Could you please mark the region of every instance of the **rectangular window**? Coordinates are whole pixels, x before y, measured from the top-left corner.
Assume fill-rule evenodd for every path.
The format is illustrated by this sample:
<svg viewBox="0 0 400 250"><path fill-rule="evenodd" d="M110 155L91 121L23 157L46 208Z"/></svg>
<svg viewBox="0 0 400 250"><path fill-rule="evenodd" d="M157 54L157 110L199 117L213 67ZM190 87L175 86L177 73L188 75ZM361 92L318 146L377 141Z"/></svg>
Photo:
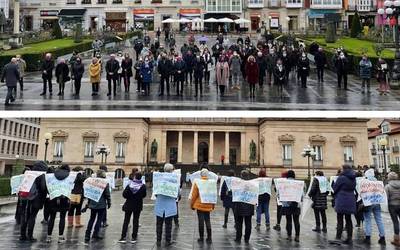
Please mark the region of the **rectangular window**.
<svg viewBox="0 0 400 250"><path fill-rule="evenodd" d="M283 145L282 146L282 159L285 160L292 160L292 145L290 144L285 144Z"/></svg>
<svg viewBox="0 0 400 250"><path fill-rule="evenodd" d="M395 161L396 165L400 165L400 157L396 156L398 157L395 157Z"/></svg>
<svg viewBox="0 0 400 250"><path fill-rule="evenodd" d="M86 157L94 157L94 142L92 141L87 141L85 142L84 155Z"/></svg>
<svg viewBox="0 0 400 250"><path fill-rule="evenodd" d="M389 132L389 128L388 124L384 124L386 125L382 125L381 129L382 131L382 133L386 133Z"/></svg>
<svg viewBox="0 0 400 250"><path fill-rule="evenodd" d="M3 134L6 134L7 130L8 120L4 120L3 129Z"/></svg>
<svg viewBox="0 0 400 250"><path fill-rule="evenodd" d="M123 142L117 142L116 145L116 157L121 157L119 158L125 157L125 144L127 143Z"/></svg>
<svg viewBox="0 0 400 250"><path fill-rule="evenodd" d="M54 152L53 156L56 157L63 157L63 150L64 144L63 146L64 142L62 141L55 141L54 144Z"/></svg>
<svg viewBox="0 0 400 250"><path fill-rule="evenodd" d="M350 162L354 161L353 152L353 147L351 146L345 146L344 149L344 161L346 162Z"/></svg>
<svg viewBox="0 0 400 250"><path fill-rule="evenodd" d="M322 161L323 159L323 154L322 145L315 145L317 146L313 146L313 149L315 153L315 157L314 160L317 161Z"/></svg>

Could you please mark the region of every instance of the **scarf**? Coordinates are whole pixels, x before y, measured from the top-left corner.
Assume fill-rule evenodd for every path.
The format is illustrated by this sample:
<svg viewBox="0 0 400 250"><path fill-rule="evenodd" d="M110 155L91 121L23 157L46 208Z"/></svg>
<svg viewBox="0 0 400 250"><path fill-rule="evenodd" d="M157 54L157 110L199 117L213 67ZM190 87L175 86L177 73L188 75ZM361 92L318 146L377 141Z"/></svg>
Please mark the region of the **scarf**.
<svg viewBox="0 0 400 250"><path fill-rule="evenodd" d="M101 65L100 63L96 63L96 64L91 63L89 69L90 76L94 77L98 75L100 73Z"/></svg>
<svg viewBox="0 0 400 250"><path fill-rule="evenodd" d="M141 180L133 180L129 183L129 187L132 193L135 194L139 191L143 184Z"/></svg>

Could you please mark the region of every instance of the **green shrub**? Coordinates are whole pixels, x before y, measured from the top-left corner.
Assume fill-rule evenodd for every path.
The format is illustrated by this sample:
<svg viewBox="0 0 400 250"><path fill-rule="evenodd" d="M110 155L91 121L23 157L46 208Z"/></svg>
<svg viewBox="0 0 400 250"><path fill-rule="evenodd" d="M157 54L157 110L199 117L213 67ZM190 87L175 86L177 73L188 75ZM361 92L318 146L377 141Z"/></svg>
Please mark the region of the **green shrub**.
<svg viewBox="0 0 400 250"><path fill-rule="evenodd" d="M10 178L6 177L8 178L0 178L0 196L9 196L11 195Z"/></svg>
<svg viewBox="0 0 400 250"><path fill-rule="evenodd" d="M63 37L62 31L60 26L59 23L60 22L54 22L52 33L52 36L56 39L62 39Z"/></svg>
<svg viewBox="0 0 400 250"><path fill-rule="evenodd" d="M350 36L353 38L357 38L360 34L362 31L362 29L360 19L357 11L354 16L353 15L351 30Z"/></svg>
<svg viewBox="0 0 400 250"><path fill-rule="evenodd" d="M77 23L75 27L74 34L74 42L77 43L81 43L82 41L83 32L82 23Z"/></svg>
<svg viewBox="0 0 400 250"><path fill-rule="evenodd" d="M326 33L325 40L327 43L335 43L336 41L336 30L334 26L335 24L333 22L329 22L327 25L327 29Z"/></svg>

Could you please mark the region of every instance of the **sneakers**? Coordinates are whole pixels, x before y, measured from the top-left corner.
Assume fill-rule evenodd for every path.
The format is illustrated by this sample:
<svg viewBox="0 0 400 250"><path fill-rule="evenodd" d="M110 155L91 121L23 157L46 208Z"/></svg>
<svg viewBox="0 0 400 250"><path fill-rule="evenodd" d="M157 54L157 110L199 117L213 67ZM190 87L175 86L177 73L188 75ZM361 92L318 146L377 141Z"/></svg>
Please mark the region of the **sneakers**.
<svg viewBox="0 0 400 250"><path fill-rule="evenodd" d="M311 230L318 233L322 232L320 231L322 230L318 227L314 228Z"/></svg>
<svg viewBox="0 0 400 250"><path fill-rule="evenodd" d="M299 236L295 236L295 240L294 238L295 242L299 242Z"/></svg>
<svg viewBox="0 0 400 250"><path fill-rule="evenodd" d="M59 236L58 241L59 244L61 244L65 242L66 240L64 236Z"/></svg>
<svg viewBox="0 0 400 250"><path fill-rule="evenodd" d="M52 241L52 236L48 235L46 239L46 243L51 243Z"/></svg>
<svg viewBox="0 0 400 250"><path fill-rule="evenodd" d="M227 224L223 224L222 226L223 228L227 228Z"/></svg>
<svg viewBox="0 0 400 250"><path fill-rule="evenodd" d="M207 238L206 241L207 244L212 244L212 239L211 238Z"/></svg>
<svg viewBox="0 0 400 250"><path fill-rule="evenodd" d="M266 224L266 230L270 230L270 224Z"/></svg>
<svg viewBox="0 0 400 250"><path fill-rule="evenodd" d="M273 229L277 231L280 231L281 229L280 225L278 224L273 227Z"/></svg>
<svg viewBox="0 0 400 250"><path fill-rule="evenodd" d="M134 244L138 241L135 239L131 239L130 242L132 244Z"/></svg>
<svg viewBox="0 0 400 250"><path fill-rule="evenodd" d="M379 244L382 245L386 245L385 237L380 237L380 239L378 241Z"/></svg>
<svg viewBox="0 0 400 250"><path fill-rule="evenodd" d="M120 243L127 243L127 242L126 238L122 238L117 242Z"/></svg>
<svg viewBox="0 0 400 250"><path fill-rule="evenodd" d="M199 243L203 243L204 241L204 239L202 238L198 238L197 241Z"/></svg>

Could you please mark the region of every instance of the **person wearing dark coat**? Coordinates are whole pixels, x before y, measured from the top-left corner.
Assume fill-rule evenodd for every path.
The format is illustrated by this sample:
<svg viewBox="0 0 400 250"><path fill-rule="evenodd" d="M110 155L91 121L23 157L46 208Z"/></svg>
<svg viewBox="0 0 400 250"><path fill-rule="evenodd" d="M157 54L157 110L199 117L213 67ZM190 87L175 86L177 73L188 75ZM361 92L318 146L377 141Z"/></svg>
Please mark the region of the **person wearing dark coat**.
<svg viewBox="0 0 400 250"><path fill-rule="evenodd" d="M275 66L273 71L274 79L274 84L278 86L278 91L280 96L282 97L283 95L283 85L285 84L286 78L286 71L287 71L283 64L281 59L278 59L277 62L276 66Z"/></svg>
<svg viewBox="0 0 400 250"><path fill-rule="evenodd" d="M160 92L159 96L163 96L164 94L164 87L166 87L167 94L169 97L170 93L170 76L173 70L173 66L171 61L164 52L161 55L161 59L158 63L158 72L160 75Z"/></svg>
<svg viewBox="0 0 400 250"><path fill-rule="evenodd" d="M188 50L186 54L182 54L183 56L183 61L184 61L186 66L185 77L185 83L188 84L188 77L190 81L190 84L192 84L193 72L193 67L196 59L194 54L193 54L191 50Z"/></svg>
<svg viewBox="0 0 400 250"><path fill-rule="evenodd" d="M43 207L47 194L45 175L43 174L36 178L34 182L30 191L36 190L36 192L32 192L32 194L26 199L20 191L19 196L21 203L21 216L20 237L20 241L26 241L35 242L38 240L33 237L33 233L37 214ZM48 168L47 165L44 161L38 161L33 164L32 171L37 171L46 172Z"/></svg>
<svg viewBox="0 0 400 250"><path fill-rule="evenodd" d="M21 224L21 215L22 211L21 210L21 206L22 206L20 197L19 196L17 202L16 206L16 210L15 215L16 224L19 225ZM22 173L23 174L27 171L28 171L32 170L28 167L25 167Z"/></svg>
<svg viewBox="0 0 400 250"><path fill-rule="evenodd" d="M142 83L142 79L140 73L140 69L143 63L143 58L139 58L139 60L135 63L134 67L135 71L135 79L137 82L137 87L136 92L140 93L141 91L144 92L144 88Z"/></svg>
<svg viewBox="0 0 400 250"><path fill-rule="evenodd" d="M41 96L46 95L47 87L47 83L48 85L50 95L52 95L52 75L54 67L54 62L52 59L52 55L49 53L47 53L44 60L41 65L42 76L43 84L43 90L41 94L40 93Z"/></svg>
<svg viewBox="0 0 400 250"><path fill-rule="evenodd" d="M257 55L256 61L258 65L259 71L258 75L258 79L259 87L261 88L263 87L264 79L265 75L266 77L267 63L265 56L261 53L263 52L258 52Z"/></svg>
<svg viewBox="0 0 400 250"><path fill-rule="evenodd" d="M338 87L340 90L341 86L343 80L344 89L347 90L347 79L349 63L348 60L343 52L339 51L338 50L338 54L334 56L334 59L333 59L337 74L338 80Z"/></svg>
<svg viewBox="0 0 400 250"><path fill-rule="evenodd" d="M228 189L228 187L225 181L222 184L220 197L223 203L224 211L225 209L224 216L224 221L223 228L227 228L227 225L229 216L229 212L232 208L233 211L232 195L232 191ZM234 172L233 170L229 170L228 173L228 177L234 177Z"/></svg>
<svg viewBox="0 0 400 250"><path fill-rule="evenodd" d="M108 91L107 96L111 96L111 81L113 85L113 95L116 96L116 91L118 76L118 71L120 67L119 63L115 58L115 54L111 54L110 57L110 58L106 63L106 67L105 65L106 71L106 78L108 82Z"/></svg>
<svg viewBox="0 0 400 250"><path fill-rule="evenodd" d="M320 82L323 83L324 81L324 70L325 66L327 63L327 59L322 47L319 47L317 52L315 53L314 60L316 65L318 80L319 84Z"/></svg>
<svg viewBox="0 0 400 250"><path fill-rule="evenodd" d="M298 75L300 76L301 80L301 87L303 88L307 88L307 77L309 76L310 66L309 60L304 52L298 62Z"/></svg>
<svg viewBox="0 0 400 250"><path fill-rule="evenodd" d="M236 236L235 240L236 244L241 242L243 227L243 221L245 224L245 231L244 240L246 244L249 243L250 235L251 237L252 223L252 216L254 215L254 211L255 207L254 205L242 202L233 202L233 209L235 216L235 222ZM243 170L241 174L242 179L247 180L249 179L249 173L245 170Z"/></svg>
<svg viewBox="0 0 400 250"><path fill-rule="evenodd" d="M185 63L182 59L181 57L177 57L177 59L173 66L174 66L175 79L176 83L177 96L182 96L183 94L183 83L185 79L185 74L186 68Z"/></svg>
<svg viewBox="0 0 400 250"><path fill-rule="evenodd" d="M333 186L333 190L335 198L335 210L337 214L337 226L336 239L339 240L341 239L343 230L343 220L345 217L346 223L347 239L343 243L347 244L351 244L352 240L353 225L352 224L351 215L356 213L356 199L355 195L356 181L356 176L350 165L345 164L342 168L342 171L340 175L337 179Z"/></svg>
<svg viewBox="0 0 400 250"><path fill-rule="evenodd" d="M286 229L288 237L288 240L291 240L292 234L292 224L294 224L295 232L295 241L299 243L300 229L300 223L299 219L300 215L300 204L297 202L292 201L294 202L282 202L282 214L286 216ZM287 172L287 179L291 179L294 180L295 178L295 173L292 169Z"/></svg>
<svg viewBox="0 0 400 250"><path fill-rule="evenodd" d="M103 237L99 235L100 228L107 208L110 209L111 205L111 200L110 189L109 184L107 184L98 202L95 201L88 198L88 202L82 212L85 212L90 207L91 211L90 217L85 234L85 240L84 238L85 243L89 243L91 238L102 241ZM106 178L106 171L99 169L95 175L99 178ZM91 235L93 226L95 221L96 221L94 228L93 235Z"/></svg>
<svg viewBox="0 0 400 250"><path fill-rule="evenodd" d="M46 242L51 244L52 238L52 233L54 226L57 213L60 213L59 228L59 234L58 243L63 243L66 241L64 235L65 223L67 211L69 210L70 204L70 198L62 195L50 200L50 218L48 224L47 238ZM63 165L54 171L54 176L58 181L62 181L67 179L70 173L70 169L68 165Z"/></svg>
<svg viewBox="0 0 400 250"><path fill-rule="evenodd" d="M327 209L327 201L328 189L325 193L321 193L320 186L320 179L326 181L327 181L322 171L316 171L316 176L313 180L311 188L308 194L308 196L312 199L313 203L312 208L313 208L316 222L316 227L312 230L316 232L321 232L321 218L322 220L322 232L327 233L327 221L326 214L325 210Z"/></svg>
<svg viewBox="0 0 400 250"><path fill-rule="evenodd" d="M282 55L280 59L281 59L283 67L284 67L285 73L285 84L287 84L289 79L289 76L291 69L292 66L290 56L291 53L287 53L289 52L285 50L283 52L282 50Z"/></svg>
<svg viewBox="0 0 400 250"><path fill-rule="evenodd" d="M136 62L139 58L139 56L144 46L142 40L141 40L138 38L136 38L134 42L134 49L136 53Z"/></svg>
<svg viewBox="0 0 400 250"><path fill-rule="evenodd" d="M83 182L85 181L86 177L84 173L80 172L84 170L80 167L76 167L71 171L76 172L78 172L74 183L74 186L71 192L71 198L70 196L71 204L68 213L68 227L73 227L74 225L74 218L75 220L75 227L78 228L85 226L81 223L81 212L84 199L83 194L84 191L83 186Z"/></svg>
<svg viewBox="0 0 400 250"><path fill-rule="evenodd" d="M203 86L202 82L206 66L205 62L203 57L199 56L197 56L193 66L194 70L195 91L195 97L197 97L200 89L200 95L202 98L203 92Z"/></svg>
<svg viewBox="0 0 400 250"><path fill-rule="evenodd" d="M122 76L124 80L124 88L126 93L129 93L130 90L131 78L133 75L132 69L133 65L133 61L130 57L128 53L126 53L124 59L123 59L121 64L122 72Z"/></svg>
<svg viewBox="0 0 400 250"><path fill-rule="evenodd" d="M62 58L58 64L57 65L55 71L56 78L59 85L59 93L56 95L61 96L63 96L64 95L65 83L70 80L69 74L70 72L69 68L64 59Z"/></svg>
<svg viewBox="0 0 400 250"><path fill-rule="evenodd" d="M247 81L249 85L250 89L250 97L255 98L255 86L259 81L258 76L259 78L259 67L254 57L253 56L249 56L248 60L246 63L245 70L247 78Z"/></svg>
<svg viewBox="0 0 400 250"><path fill-rule="evenodd" d="M72 75L74 79L75 93L76 96L79 96L80 92L81 85L81 81L84 73L84 66L82 62L80 57L76 57L75 61L71 66Z"/></svg>
<svg viewBox="0 0 400 250"><path fill-rule="evenodd" d="M145 93L144 94L144 95L149 96L150 94L150 83L152 82L153 68L153 64L148 57L149 56L146 56L144 62L141 67L140 72Z"/></svg>
<svg viewBox="0 0 400 250"><path fill-rule="evenodd" d="M14 90L16 90L17 86L17 82L18 82L20 78L20 74L18 68L17 62L15 58L12 58L11 62L6 65L3 70L1 78L1 82L6 82L7 90L7 95L5 101L5 106L9 105L9 101L14 102L15 98L13 95Z"/></svg>
<svg viewBox="0 0 400 250"><path fill-rule="evenodd" d="M125 213L121 236L120 243L126 243L126 236L131 216L133 217L132 222L132 236L131 243L135 243L137 239L139 224L140 213L143 209L143 200L146 196L146 186L142 182L141 177L142 179L142 175L140 172L136 172L132 181L131 179L123 192L123 196L126 200L122 208Z"/></svg>

